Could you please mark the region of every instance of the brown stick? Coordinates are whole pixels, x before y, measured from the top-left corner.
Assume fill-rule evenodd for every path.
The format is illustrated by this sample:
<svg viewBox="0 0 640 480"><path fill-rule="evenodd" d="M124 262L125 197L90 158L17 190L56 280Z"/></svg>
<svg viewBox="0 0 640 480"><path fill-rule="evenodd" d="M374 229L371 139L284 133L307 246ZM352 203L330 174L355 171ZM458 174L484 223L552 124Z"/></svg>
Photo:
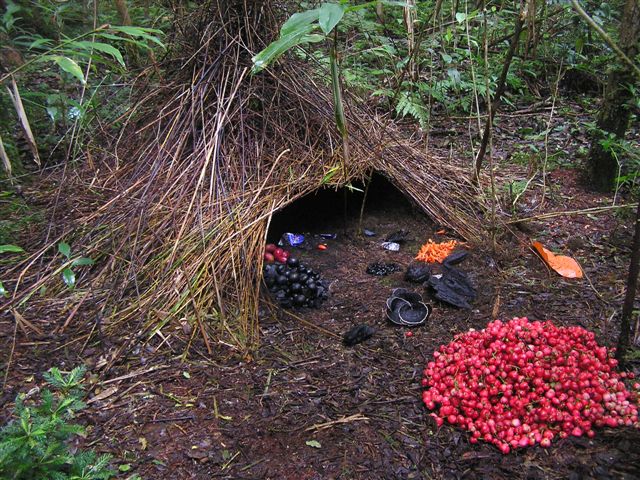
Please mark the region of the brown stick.
<svg viewBox="0 0 640 480"><path fill-rule="evenodd" d="M630 329L630 322L633 311L634 302L636 293L640 263L640 201L636 211L634 237L626 289L626 294L622 310L621 328L617 344L616 359L623 365L626 352L629 347Z"/></svg>
<svg viewBox="0 0 640 480"><path fill-rule="evenodd" d="M521 8L516 20L514 32L501 73L494 98L491 103L491 111L486 120L484 132L481 143L480 149L476 158L475 165L475 172L476 182L479 177L482 164L487 148L491 131L491 126L496 113L499 106L502 95L504 94L506 79L514 54L518 45L520 36L526 15L526 2L521 2Z"/></svg>

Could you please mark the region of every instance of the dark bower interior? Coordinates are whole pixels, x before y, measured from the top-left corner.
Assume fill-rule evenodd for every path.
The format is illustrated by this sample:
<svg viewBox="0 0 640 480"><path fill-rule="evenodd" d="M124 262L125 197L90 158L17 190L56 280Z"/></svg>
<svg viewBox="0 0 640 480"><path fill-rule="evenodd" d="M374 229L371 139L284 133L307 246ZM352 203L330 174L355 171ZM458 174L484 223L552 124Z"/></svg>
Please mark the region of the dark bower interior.
<svg viewBox="0 0 640 480"><path fill-rule="evenodd" d="M285 232L318 234L351 231L356 229L364 196L365 185L361 182L353 182L353 189L346 187L338 189L330 188L322 188L299 199L273 215L268 234L268 242L276 243ZM363 219L363 228L377 230L376 220L381 216L388 218L397 215L404 218L417 216L424 218L423 213L412 204L409 199L384 176L376 172L372 177L366 201Z"/></svg>

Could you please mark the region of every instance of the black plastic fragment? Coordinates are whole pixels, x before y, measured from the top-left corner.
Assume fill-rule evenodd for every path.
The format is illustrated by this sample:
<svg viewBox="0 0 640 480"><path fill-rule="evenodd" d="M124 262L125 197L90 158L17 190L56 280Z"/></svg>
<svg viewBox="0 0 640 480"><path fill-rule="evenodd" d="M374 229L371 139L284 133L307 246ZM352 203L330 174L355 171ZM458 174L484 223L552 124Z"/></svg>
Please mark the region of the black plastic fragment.
<svg viewBox="0 0 640 480"><path fill-rule="evenodd" d="M343 343L347 346L352 346L362 342L368 339L376 333L376 329L366 324L362 324L354 327L344 334Z"/></svg>
<svg viewBox="0 0 640 480"><path fill-rule="evenodd" d="M468 251L463 250L452 253L443 260L443 265L448 266L453 266L458 264L465 260L468 255Z"/></svg>
<svg viewBox="0 0 640 480"><path fill-rule="evenodd" d="M446 303L459 308L472 309L470 304L476 297L476 291L466 273L458 269L451 267L445 265L441 279L433 276L428 280L428 285L434 289L436 298Z"/></svg>
<svg viewBox="0 0 640 480"><path fill-rule="evenodd" d="M410 264L405 273L405 280L410 282L419 283L423 283L429 280L431 273L431 268L427 265L419 263Z"/></svg>
<svg viewBox="0 0 640 480"><path fill-rule="evenodd" d="M386 300L386 315L388 320L395 324L405 326L417 326L426 322L430 315L432 310L431 306L423 302L420 294L405 289L399 288L394 290L391 296Z"/></svg>

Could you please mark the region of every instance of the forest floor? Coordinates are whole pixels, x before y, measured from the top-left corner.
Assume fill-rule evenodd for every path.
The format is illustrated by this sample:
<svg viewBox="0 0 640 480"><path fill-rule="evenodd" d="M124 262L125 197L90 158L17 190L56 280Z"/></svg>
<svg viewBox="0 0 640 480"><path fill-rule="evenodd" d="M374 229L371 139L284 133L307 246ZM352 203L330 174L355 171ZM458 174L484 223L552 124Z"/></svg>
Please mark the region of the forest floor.
<svg viewBox="0 0 640 480"><path fill-rule="evenodd" d="M290 312L261 308L261 345L252 358L242 358L222 343L211 358L197 341L190 348L188 361L182 361L183 346L170 335L123 353L120 339L95 334L89 343L86 336L96 324L88 308L79 311L63 335L48 335L69 315L52 308L49 314L27 319L45 334L18 331L6 387L0 398L0 424L6 420L15 395L42 383L42 372L53 366L69 369L83 362L93 378L90 403L80 419L91 428L85 444L110 454L127 466L123 479L135 472L145 479L231 478L236 479L448 479L452 478L526 479L640 478L640 431L629 428L599 429L595 438L573 437L555 442L549 449L530 447L505 456L488 444L470 445L467 434L449 426L436 428L421 400L420 374L436 348L471 328L482 329L491 319L524 316L565 325L579 325L594 332L602 345L614 346L626 279L632 234L632 208L612 208L614 197L591 193L584 184L578 156L589 143L581 122L592 119L579 103L564 101L553 117L547 144L549 160L542 176L548 108L502 115L496 129L494 162L499 166L496 209L516 213L521 218L600 207L605 210L541 217L500 233L496 251L489 245L469 249L470 256L459 267L469 274L479 294L471 310L460 310L437 302L422 287L403 281L404 271L424 241L457 238L431 222L383 180L372 191L362 225L378 234L367 239L357 235L356 215L345 225L342 212L328 196L305 198L299 207L282 212L272 227L306 233L313 248L320 233L337 233L337 239L325 240L328 250L304 249L293 252L330 282L330 297L319 309ZM423 294L435 308L426 325L410 329L389 324L383 316L384 303L394 287L408 287ZM467 121L444 119L429 133L432 150L470 164ZM532 239L578 260L586 277L566 280L547 268L528 245ZM362 322L377 328L374 337L349 349L340 342L345 331ZM14 342L13 317L0 315L0 345L4 361ZM366 266L374 261L397 262L404 270L381 278L366 274ZM379 245L384 236L403 228L410 233L399 252L388 252ZM616 206L629 201L618 194ZM298 212L315 212L304 220ZM631 364L640 375L640 361Z"/></svg>

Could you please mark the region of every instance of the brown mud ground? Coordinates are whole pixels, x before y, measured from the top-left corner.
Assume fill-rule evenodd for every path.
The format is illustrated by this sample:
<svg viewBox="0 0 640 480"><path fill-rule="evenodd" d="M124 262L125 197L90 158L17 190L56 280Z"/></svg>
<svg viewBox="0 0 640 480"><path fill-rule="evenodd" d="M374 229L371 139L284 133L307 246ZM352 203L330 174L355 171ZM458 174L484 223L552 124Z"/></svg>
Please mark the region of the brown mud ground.
<svg viewBox="0 0 640 480"><path fill-rule="evenodd" d="M94 381L91 396L97 396L80 419L91 428L86 444L132 467L122 478L136 472L146 479L423 479L440 478L525 479L640 478L640 432L632 429L598 429L595 439L572 438L555 442L549 450L534 446L505 456L487 444L470 445L466 433L448 426L436 429L421 401L420 373L436 347L470 328L482 329L494 317L506 319L516 316L551 320L563 325L580 325L595 332L601 344L614 345L628 265L632 221L628 210L545 218L522 225L512 233L500 232L500 248L494 253L490 244L474 248L460 267L469 273L479 293L471 311L460 310L435 302L422 287L405 283L402 271L381 278L365 274L366 266L373 261L395 262L406 268L424 241L454 239L418 212L389 185L378 179L367 204L363 226L377 232L373 239L357 236L358 197L350 196L352 209L345 230L342 192L307 198L274 219L272 231L275 238L284 231L305 231L313 247L321 241L313 234L336 232L336 240L325 240L328 250L293 250L304 263L321 272L331 284L331 297L320 309L293 311L296 316L264 306L261 312L261 346L251 359L242 359L228 346L219 343L212 359L199 341L190 346L188 361L182 361L184 334L180 325L127 352L119 351L121 339L102 336L97 320L81 309L63 335L49 335L66 317L54 301L48 315L24 313L44 334L18 331L7 386L0 399L3 424L16 393L42 384L42 372L55 365L66 369L85 362ZM517 122L532 123L526 116L504 120L495 142L502 167L498 209L515 209L521 217L611 204L613 198L589 193L580 182L580 170L556 165L543 182L538 174L513 208L507 179L526 180L537 168L530 156L521 166L513 162L514 155L532 142L505 134L518 131ZM395 286L409 287L424 294L435 308L427 324L410 330L387 323L382 315L385 300ZM527 245L526 238L534 238L552 249L576 257L587 275L583 280L566 280L546 268ZM350 349L341 344L342 333L362 322L378 329L371 339ZM0 344L4 363L14 340L13 317L0 316ZM572 151L587 141L561 130L550 136L550 147ZM387 234L407 228L410 237L398 253L385 251L378 244ZM448 131L443 126L444 135L431 138L441 152L450 147L458 157L465 148L464 142L454 146L447 143ZM90 341L81 335L94 331Z"/></svg>

